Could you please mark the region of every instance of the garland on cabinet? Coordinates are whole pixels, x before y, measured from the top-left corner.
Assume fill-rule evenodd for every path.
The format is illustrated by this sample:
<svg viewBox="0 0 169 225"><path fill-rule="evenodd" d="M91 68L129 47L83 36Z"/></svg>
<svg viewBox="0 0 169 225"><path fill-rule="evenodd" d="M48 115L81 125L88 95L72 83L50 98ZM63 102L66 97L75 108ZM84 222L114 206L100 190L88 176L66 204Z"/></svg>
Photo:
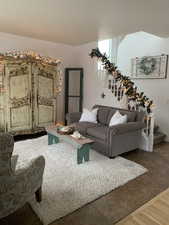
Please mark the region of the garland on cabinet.
<svg viewBox="0 0 169 225"><path fill-rule="evenodd" d="M9 51L5 53L0 53L0 58L1 60L18 59L24 59L28 61L36 61L46 65L46 64L51 65L58 65L61 61L57 59L49 57L43 56L42 56L39 54L35 52L30 50L31 51Z"/></svg>
<svg viewBox="0 0 169 225"><path fill-rule="evenodd" d="M108 75L112 75L111 79L109 79L108 83L108 87L119 101L123 98L124 94L128 97L128 109L131 110L137 110L144 109L149 115L152 111L153 103L153 101L149 99L145 94L144 96L144 92L138 92L138 89L134 82L128 77L121 74L121 73L115 65L115 64L110 62L105 53L103 55L100 51L98 47L94 49L93 48L90 54L91 58L95 57L99 60L101 60L103 67L107 72Z"/></svg>
<svg viewBox="0 0 169 225"><path fill-rule="evenodd" d="M24 67L22 67L25 63L40 63L43 67L52 66L54 67L57 72L57 85L55 90L56 94L59 94L61 91L62 90L63 78L62 72L60 67L61 63L62 62L58 59L52 58L47 56L43 56L33 51L29 50L25 51L9 51L5 53L0 53L0 76L2 72L3 74L4 66L4 62L12 62L13 60L18 61L21 66L21 67L24 71ZM0 81L0 94L5 91L4 88L3 84Z"/></svg>

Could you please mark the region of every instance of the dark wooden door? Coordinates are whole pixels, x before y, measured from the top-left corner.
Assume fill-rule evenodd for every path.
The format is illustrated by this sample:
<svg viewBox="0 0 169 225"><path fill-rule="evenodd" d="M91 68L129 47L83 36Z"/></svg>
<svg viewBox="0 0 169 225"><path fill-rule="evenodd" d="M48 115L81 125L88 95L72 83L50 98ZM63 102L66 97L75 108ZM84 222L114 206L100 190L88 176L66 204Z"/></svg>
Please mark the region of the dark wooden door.
<svg viewBox="0 0 169 225"><path fill-rule="evenodd" d="M82 111L83 93L83 68L66 68L65 71L65 116L67 113L74 112L80 112Z"/></svg>

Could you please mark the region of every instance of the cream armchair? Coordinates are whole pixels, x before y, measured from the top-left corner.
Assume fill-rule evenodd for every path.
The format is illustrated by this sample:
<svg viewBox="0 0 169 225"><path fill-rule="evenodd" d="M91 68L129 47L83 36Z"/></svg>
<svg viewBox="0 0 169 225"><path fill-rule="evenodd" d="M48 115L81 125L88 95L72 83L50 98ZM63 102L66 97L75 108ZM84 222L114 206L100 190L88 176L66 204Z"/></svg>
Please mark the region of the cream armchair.
<svg viewBox="0 0 169 225"><path fill-rule="evenodd" d="M12 155L14 145L14 141L12 135L0 133L0 218L7 216L15 211L21 207L35 194L37 202L41 202L41 190L43 174L45 163L43 156L37 158L32 160L25 168L20 169L16 171L12 169L11 157Z"/></svg>

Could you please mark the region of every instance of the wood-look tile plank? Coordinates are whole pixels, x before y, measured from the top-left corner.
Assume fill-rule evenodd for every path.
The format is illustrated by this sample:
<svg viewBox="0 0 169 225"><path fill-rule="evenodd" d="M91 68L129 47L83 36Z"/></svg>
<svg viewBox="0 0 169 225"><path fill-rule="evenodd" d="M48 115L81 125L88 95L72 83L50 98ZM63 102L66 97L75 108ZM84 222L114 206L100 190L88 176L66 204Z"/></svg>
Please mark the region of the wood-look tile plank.
<svg viewBox="0 0 169 225"><path fill-rule="evenodd" d="M159 223L161 224L159 225L168 225L168 216L163 212L157 208L153 205L146 207L143 211L148 217L152 218Z"/></svg>
<svg viewBox="0 0 169 225"><path fill-rule="evenodd" d="M146 215L142 213L140 213L136 214L135 216L133 216L135 220L136 221L141 225L161 225L159 223L152 218L151 218Z"/></svg>
<svg viewBox="0 0 169 225"><path fill-rule="evenodd" d="M122 221L119 222L118 225L125 225L123 224L128 225L140 225L140 224L136 222L134 218L132 216L128 216L127 218Z"/></svg>
<svg viewBox="0 0 169 225"><path fill-rule="evenodd" d="M124 219L115 225L124 225L133 224L133 220L134 221L140 225L169 225L169 189L167 189L167 190L158 195L150 201L138 209L129 216Z"/></svg>

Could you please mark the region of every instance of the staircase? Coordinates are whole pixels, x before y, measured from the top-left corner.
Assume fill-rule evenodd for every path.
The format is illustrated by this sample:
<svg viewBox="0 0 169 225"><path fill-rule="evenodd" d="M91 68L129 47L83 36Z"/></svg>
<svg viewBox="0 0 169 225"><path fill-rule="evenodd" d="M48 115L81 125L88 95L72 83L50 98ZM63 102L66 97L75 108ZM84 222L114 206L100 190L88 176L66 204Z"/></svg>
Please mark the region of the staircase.
<svg viewBox="0 0 169 225"><path fill-rule="evenodd" d="M101 61L103 67L109 75L108 82L108 88L114 95L117 98L118 102L122 100L124 96L127 96L128 108L130 110L142 110L147 113L146 114L145 121L147 126L145 130L145 136L146 136L145 140L146 144L143 143L145 150L150 151L154 150L153 149L153 145L161 143L165 141L165 139L166 135L160 131L159 127L155 125L154 127L154 118L152 109L153 105L153 101L149 99L145 94L144 96L144 92L138 92L138 89L134 82L130 79L130 77L122 75L123 74L119 71L117 66L113 63L112 64L104 52L104 55L100 52L99 48L94 48L96 49L92 49L91 53L89 54L91 58L97 57L96 58ZM100 95L104 98L105 94Z"/></svg>
<svg viewBox="0 0 169 225"><path fill-rule="evenodd" d="M159 127L160 126L156 125L154 127L154 145L159 144L164 142L165 140L166 135L160 131Z"/></svg>

